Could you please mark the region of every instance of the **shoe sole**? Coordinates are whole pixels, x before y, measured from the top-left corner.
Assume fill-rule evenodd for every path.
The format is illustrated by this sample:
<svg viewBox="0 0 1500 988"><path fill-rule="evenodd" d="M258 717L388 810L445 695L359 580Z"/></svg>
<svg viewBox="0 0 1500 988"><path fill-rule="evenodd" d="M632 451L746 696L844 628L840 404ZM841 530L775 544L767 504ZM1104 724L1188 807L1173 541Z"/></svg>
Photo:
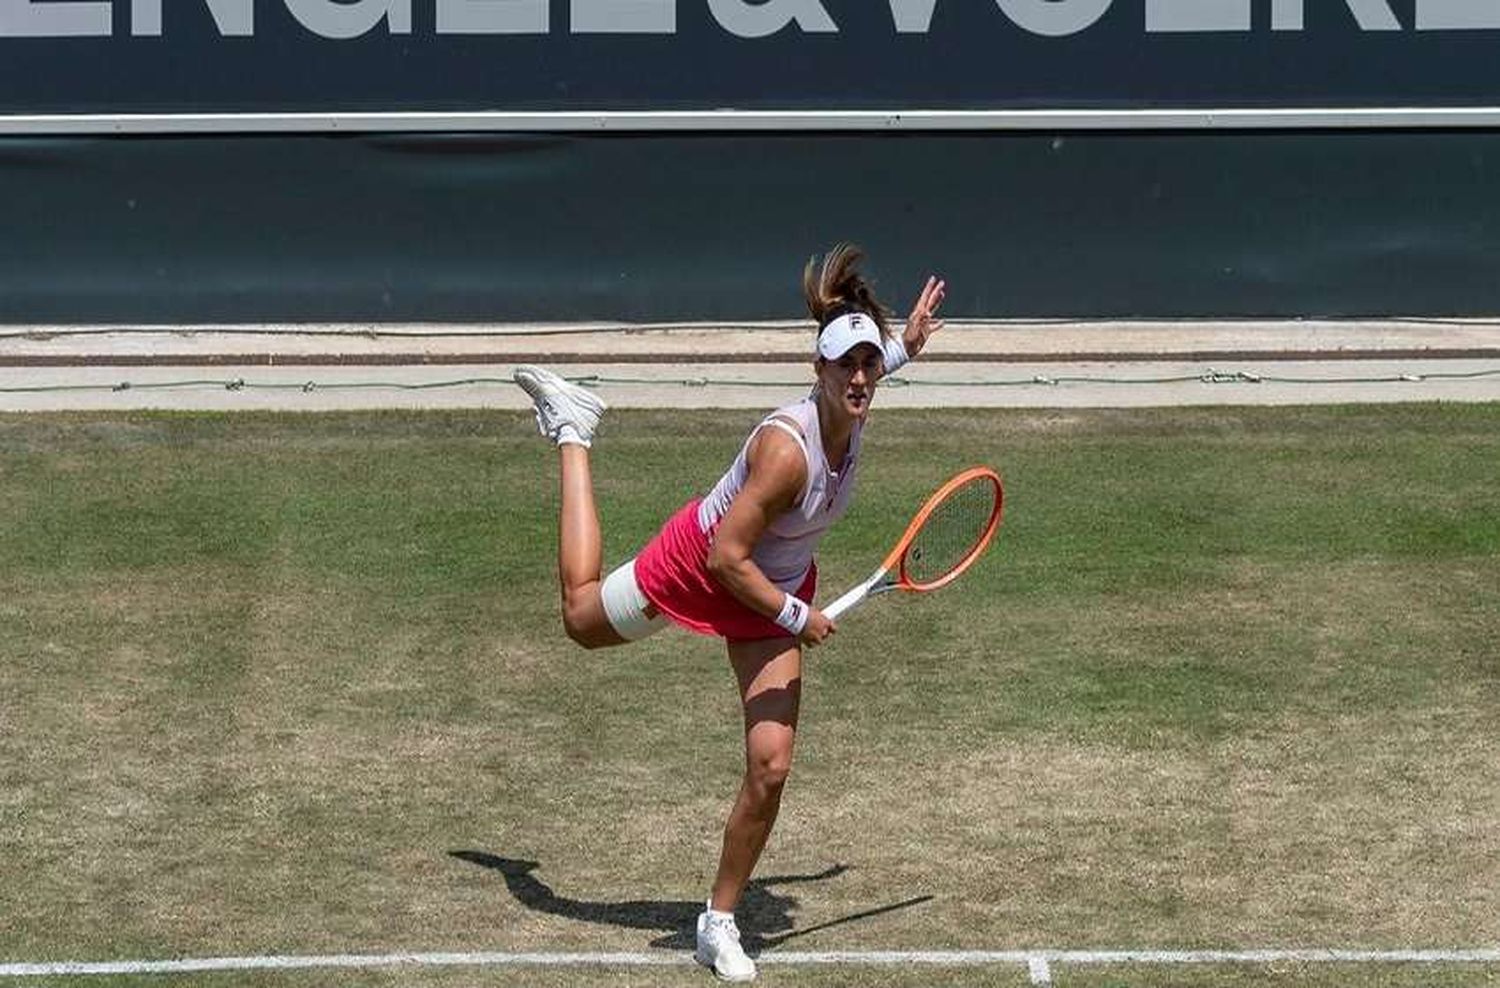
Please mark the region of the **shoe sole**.
<svg viewBox="0 0 1500 988"><path fill-rule="evenodd" d="M729 976L720 972L714 964L695 951L693 956L696 963L709 969L718 980L730 982L746 982L753 981L756 976L756 972L740 977Z"/></svg>
<svg viewBox="0 0 1500 988"><path fill-rule="evenodd" d="M526 365L516 368L513 374L513 381L525 391L534 401L545 397L546 389L552 389L561 393L563 397L583 405L593 412L597 417L609 408L602 399L580 386L567 381L554 373L538 367Z"/></svg>

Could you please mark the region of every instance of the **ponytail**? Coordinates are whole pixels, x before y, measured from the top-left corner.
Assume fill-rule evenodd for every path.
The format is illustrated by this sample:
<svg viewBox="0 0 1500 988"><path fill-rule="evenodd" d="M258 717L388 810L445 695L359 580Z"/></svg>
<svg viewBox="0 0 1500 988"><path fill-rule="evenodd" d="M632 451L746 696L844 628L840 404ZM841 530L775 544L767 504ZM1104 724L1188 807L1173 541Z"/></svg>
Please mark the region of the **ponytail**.
<svg viewBox="0 0 1500 988"><path fill-rule="evenodd" d="M839 315L849 312L861 312L874 320L883 339L891 339L889 323L892 314L875 296L872 287L857 267L865 256L862 249L848 242L840 242L824 256L820 266L816 256L809 259L803 271L803 291L809 313L820 330Z"/></svg>

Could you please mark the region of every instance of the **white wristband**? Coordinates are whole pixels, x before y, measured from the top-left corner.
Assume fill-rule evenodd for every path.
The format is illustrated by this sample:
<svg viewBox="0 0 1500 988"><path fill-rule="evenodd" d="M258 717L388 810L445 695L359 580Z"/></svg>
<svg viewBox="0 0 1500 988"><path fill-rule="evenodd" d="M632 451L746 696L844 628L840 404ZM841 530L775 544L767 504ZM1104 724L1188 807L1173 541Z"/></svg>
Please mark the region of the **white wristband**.
<svg viewBox="0 0 1500 988"><path fill-rule="evenodd" d="M782 608L774 620L777 625L794 635L800 635L806 625L810 613L808 605L791 594L786 594Z"/></svg>
<svg viewBox="0 0 1500 988"><path fill-rule="evenodd" d="M907 350L904 335L897 334L887 338L882 342L883 364L883 372L888 375L894 372L909 362L911 358Z"/></svg>

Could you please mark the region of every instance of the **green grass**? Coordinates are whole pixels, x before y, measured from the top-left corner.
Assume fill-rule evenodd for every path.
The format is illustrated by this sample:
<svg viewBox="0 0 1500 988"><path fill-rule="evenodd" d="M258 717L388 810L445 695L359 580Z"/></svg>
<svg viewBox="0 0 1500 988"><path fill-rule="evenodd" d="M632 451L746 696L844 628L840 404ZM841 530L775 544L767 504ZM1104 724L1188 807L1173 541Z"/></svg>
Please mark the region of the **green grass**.
<svg viewBox="0 0 1500 988"><path fill-rule="evenodd" d="M824 543L823 599L864 576L933 485L969 462L993 463L1006 478L1006 518L997 547L959 584L929 598L872 602L809 660L796 770L762 876L831 875L757 890L742 925L769 938L831 922L786 949L1484 946L1500 939L1500 445L1500 405L1025 412L878 411L854 510ZM521 414L470 413L318 415L66 415L0 416L0 961L412 950L642 950L677 935L670 925L705 894L741 760L734 689L719 644L674 630L627 649L580 652L560 633L555 584L556 463ZM757 416L742 412L611 412L594 457L609 563L633 553L673 507L716 480ZM1331 969L1216 969L1056 969L1057 984L1334 983ZM568 983L578 972L264 974L223 983ZM767 982L925 984L923 972L767 969ZM528 905L484 859L530 860L554 898ZM1495 969L1455 966L1442 972L1390 969L1368 983L1482 983ZM598 983L699 983L697 971L598 972ZM957 972L953 983L1024 983L1024 971ZM863 921L838 919L930 895Z"/></svg>

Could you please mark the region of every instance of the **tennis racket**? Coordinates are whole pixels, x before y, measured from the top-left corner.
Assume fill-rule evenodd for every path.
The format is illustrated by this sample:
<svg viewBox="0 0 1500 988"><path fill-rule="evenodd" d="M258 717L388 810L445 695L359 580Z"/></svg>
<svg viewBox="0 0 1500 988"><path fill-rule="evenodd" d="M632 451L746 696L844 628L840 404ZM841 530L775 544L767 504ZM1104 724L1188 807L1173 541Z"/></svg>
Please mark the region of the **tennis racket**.
<svg viewBox="0 0 1500 988"><path fill-rule="evenodd" d="M981 555L993 539L1000 523L1003 505L1003 487L998 473L987 467L972 467L954 476L930 496L907 527L904 534L873 575L822 610L833 621L869 597L895 589L922 592L936 590L955 580Z"/></svg>

